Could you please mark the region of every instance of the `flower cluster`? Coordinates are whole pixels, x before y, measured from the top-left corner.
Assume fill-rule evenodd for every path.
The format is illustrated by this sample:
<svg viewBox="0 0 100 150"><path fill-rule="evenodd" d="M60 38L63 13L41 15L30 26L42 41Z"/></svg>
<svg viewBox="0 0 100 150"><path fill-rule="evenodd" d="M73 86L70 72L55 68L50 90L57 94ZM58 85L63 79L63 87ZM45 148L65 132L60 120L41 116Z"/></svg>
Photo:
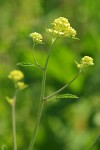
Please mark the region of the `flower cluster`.
<svg viewBox="0 0 100 150"><path fill-rule="evenodd" d="M24 82L20 81L20 80L24 78L24 74L19 70L14 70L10 72L8 76L9 79L13 80L15 84L15 88L17 89L21 89L19 90L26 88L27 86Z"/></svg>
<svg viewBox="0 0 100 150"><path fill-rule="evenodd" d="M43 39L41 34L40 34L36 32L32 33L28 36L32 38L35 44L42 43L42 39Z"/></svg>
<svg viewBox="0 0 100 150"><path fill-rule="evenodd" d="M89 66L94 65L93 60L92 58L88 56L84 56L81 60L80 63L78 63L76 62L78 68L81 70Z"/></svg>
<svg viewBox="0 0 100 150"><path fill-rule="evenodd" d="M8 76L9 79L16 81L18 81L24 78L24 74L20 71L18 70L14 70L10 72Z"/></svg>
<svg viewBox="0 0 100 150"><path fill-rule="evenodd" d="M51 29L46 29L47 32L51 33L51 35L58 37L71 37L75 38L76 34L76 31L71 27L69 22L67 21L69 20L63 17L58 17L60 18L55 19L53 23L52 24L53 28Z"/></svg>

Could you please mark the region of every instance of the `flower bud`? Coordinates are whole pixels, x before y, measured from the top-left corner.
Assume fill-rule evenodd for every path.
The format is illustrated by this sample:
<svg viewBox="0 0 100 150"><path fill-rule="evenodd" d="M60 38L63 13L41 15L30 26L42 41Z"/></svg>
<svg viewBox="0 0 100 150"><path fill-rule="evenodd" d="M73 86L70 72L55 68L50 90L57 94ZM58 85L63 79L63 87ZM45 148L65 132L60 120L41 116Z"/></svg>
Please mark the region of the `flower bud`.
<svg viewBox="0 0 100 150"><path fill-rule="evenodd" d="M76 62L78 68L81 70L89 66L94 65L93 60L94 59L88 56L85 56L81 59L80 63L78 63Z"/></svg>
<svg viewBox="0 0 100 150"><path fill-rule="evenodd" d="M14 99L12 98L6 97L7 102L12 106L14 103Z"/></svg>
<svg viewBox="0 0 100 150"><path fill-rule="evenodd" d="M35 44L42 43L42 35L36 32L32 33L28 36L32 38Z"/></svg>
<svg viewBox="0 0 100 150"><path fill-rule="evenodd" d="M10 72L8 76L9 79L16 81L18 81L24 78L24 74L20 71L18 70L14 70Z"/></svg>
<svg viewBox="0 0 100 150"><path fill-rule="evenodd" d="M28 86L23 82L19 82L21 81L17 82L16 87L17 88L20 90L24 89Z"/></svg>

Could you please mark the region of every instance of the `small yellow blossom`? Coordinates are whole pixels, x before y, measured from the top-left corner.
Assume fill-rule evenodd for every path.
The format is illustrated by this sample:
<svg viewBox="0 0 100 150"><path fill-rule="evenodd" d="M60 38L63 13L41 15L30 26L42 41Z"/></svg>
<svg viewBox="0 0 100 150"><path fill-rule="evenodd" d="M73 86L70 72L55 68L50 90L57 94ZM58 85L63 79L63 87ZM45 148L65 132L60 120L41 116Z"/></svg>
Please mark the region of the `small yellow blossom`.
<svg viewBox="0 0 100 150"><path fill-rule="evenodd" d="M93 60L94 59L88 56L85 56L81 59L80 63L78 63L76 62L78 68L81 70L89 66L94 65Z"/></svg>
<svg viewBox="0 0 100 150"><path fill-rule="evenodd" d="M32 38L35 44L40 43L42 43L42 39L43 39L41 34L40 34L36 32L32 33L28 36Z"/></svg>
<svg viewBox="0 0 100 150"><path fill-rule="evenodd" d="M13 105L14 101L14 99L12 98L6 97L7 102L11 105Z"/></svg>
<svg viewBox="0 0 100 150"><path fill-rule="evenodd" d="M17 82L16 88L17 88L21 90L27 87L27 85L23 82L19 82L21 81Z"/></svg>
<svg viewBox="0 0 100 150"><path fill-rule="evenodd" d="M16 81L18 81L24 78L24 74L20 71L18 70L14 70L10 72L8 76L9 79Z"/></svg>
<svg viewBox="0 0 100 150"><path fill-rule="evenodd" d="M69 20L63 17L58 17L60 18L55 19L53 23L52 24L53 28L51 29L46 29L46 31L50 33L54 36L61 37L71 37L75 38L76 34L76 31L71 27L69 22L67 21Z"/></svg>

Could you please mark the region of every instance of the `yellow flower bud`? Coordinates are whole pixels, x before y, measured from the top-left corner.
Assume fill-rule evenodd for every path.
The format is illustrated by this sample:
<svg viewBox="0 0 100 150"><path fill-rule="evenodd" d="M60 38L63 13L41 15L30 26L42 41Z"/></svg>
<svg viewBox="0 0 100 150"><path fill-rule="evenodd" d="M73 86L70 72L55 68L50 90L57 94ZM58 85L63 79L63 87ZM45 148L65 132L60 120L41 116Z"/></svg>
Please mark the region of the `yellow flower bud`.
<svg viewBox="0 0 100 150"><path fill-rule="evenodd" d="M43 39L41 34L40 34L36 32L32 33L28 36L32 38L35 44L42 43L42 39Z"/></svg>
<svg viewBox="0 0 100 150"><path fill-rule="evenodd" d="M20 71L18 70L14 70L10 72L8 76L9 79L16 81L18 81L24 78L24 74Z"/></svg>
<svg viewBox="0 0 100 150"><path fill-rule="evenodd" d="M88 56L85 56L81 59L80 63L78 63L76 62L78 68L81 70L89 66L94 65L93 60L94 59Z"/></svg>
<svg viewBox="0 0 100 150"><path fill-rule="evenodd" d="M50 33L54 36L61 37L75 37L76 35L76 31L71 27L69 22L67 21L69 20L63 17L58 17L60 18L55 19L53 23L52 24L53 28L51 29L46 29L46 31Z"/></svg>
<svg viewBox="0 0 100 150"><path fill-rule="evenodd" d="M17 82L16 88L20 89L21 90L27 87L27 85L23 82Z"/></svg>
<svg viewBox="0 0 100 150"><path fill-rule="evenodd" d="M84 56L81 61L81 64L88 65L86 66L93 65L94 65L93 60L92 58L88 56Z"/></svg>
<svg viewBox="0 0 100 150"><path fill-rule="evenodd" d="M7 102L12 106L14 102L14 99L12 98L6 97Z"/></svg>

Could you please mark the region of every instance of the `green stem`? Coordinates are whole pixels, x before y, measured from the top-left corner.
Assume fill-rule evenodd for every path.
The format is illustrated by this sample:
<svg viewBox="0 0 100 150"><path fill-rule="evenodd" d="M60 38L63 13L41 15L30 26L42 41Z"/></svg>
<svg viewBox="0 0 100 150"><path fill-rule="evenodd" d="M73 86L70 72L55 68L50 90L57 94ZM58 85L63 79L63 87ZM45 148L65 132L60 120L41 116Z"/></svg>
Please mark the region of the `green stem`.
<svg viewBox="0 0 100 150"><path fill-rule="evenodd" d="M12 119L13 133L13 138L14 146L14 150L17 150L17 146L16 135L16 112L15 108L16 104L16 91L15 94L13 98L14 101L12 105Z"/></svg>
<svg viewBox="0 0 100 150"><path fill-rule="evenodd" d="M49 49L48 55L45 63L44 69L46 70L47 68L48 63L51 52L51 50L53 46L57 39L58 38L52 38L52 43Z"/></svg>
<svg viewBox="0 0 100 150"><path fill-rule="evenodd" d="M35 127L32 139L31 140L29 147L29 150L33 150L34 148L35 143L36 139L37 133L39 126L40 121L43 109L44 103L45 102L44 99L45 90L46 76L47 67L49 59L51 52L52 47L56 39L51 41L53 42L52 43L50 48L49 49L48 55L45 63L44 68L42 68L43 74L42 81L41 90L40 101L37 115Z"/></svg>
<svg viewBox="0 0 100 150"><path fill-rule="evenodd" d="M45 100L50 99L51 98L57 94L62 91L66 88L79 76L81 72L79 71L77 75L68 83L66 84L61 88L55 92L48 96L43 99Z"/></svg>
<svg viewBox="0 0 100 150"><path fill-rule="evenodd" d="M43 69L38 62L36 58L34 50L35 46L35 45L34 43L33 50L33 58L37 66L40 70L44 70Z"/></svg>
<svg viewBox="0 0 100 150"><path fill-rule="evenodd" d="M44 77L44 73L43 75L41 89L41 93L39 106L37 115L35 127L33 135L29 146L29 150L33 150L34 148L34 146L35 142L38 129L41 117L44 104L43 98L44 90L44 82L45 78Z"/></svg>

